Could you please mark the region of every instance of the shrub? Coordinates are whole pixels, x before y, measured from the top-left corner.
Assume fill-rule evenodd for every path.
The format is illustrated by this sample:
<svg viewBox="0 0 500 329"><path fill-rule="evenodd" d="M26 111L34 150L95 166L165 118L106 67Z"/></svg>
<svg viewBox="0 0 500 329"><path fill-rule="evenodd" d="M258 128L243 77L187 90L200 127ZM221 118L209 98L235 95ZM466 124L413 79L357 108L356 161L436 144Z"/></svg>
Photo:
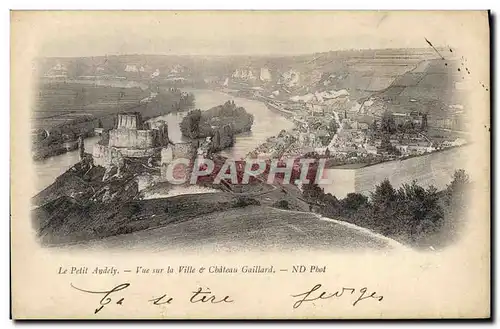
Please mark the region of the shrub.
<svg viewBox="0 0 500 329"><path fill-rule="evenodd" d="M470 185L469 176L462 170L457 170L454 175L453 180L444 191L439 191L433 186L426 188L418 185L415 181L410 184L405 184L396 190L389 181L385 180L376 187L370 198L356 193L350 193L344 199L338 200L333 196L324 193L322 189L314 185L306 186L303 191L303 198L319 203L319 212L328 217L340 216L345 220L370 229L405 243L420 247L431 245L435 247L442 246L450 242L451 238L455 235L466 207L467 189Z"/></svg>
<svg viewBox="0 0 500 329"><path fill-rule="evenodd" d="M257 200L252 198L240 196L238 196L235 205L235 207L245 207L251 205L260 205L260 202Z"/></svg>
<svg viewBox="0 0 500 329"><path fill-rule="evenodd" d="M286 200L280 200L276 202L272 205L272 206L276 208L285 209L290 209L290 206L288 201Z"/></svg>

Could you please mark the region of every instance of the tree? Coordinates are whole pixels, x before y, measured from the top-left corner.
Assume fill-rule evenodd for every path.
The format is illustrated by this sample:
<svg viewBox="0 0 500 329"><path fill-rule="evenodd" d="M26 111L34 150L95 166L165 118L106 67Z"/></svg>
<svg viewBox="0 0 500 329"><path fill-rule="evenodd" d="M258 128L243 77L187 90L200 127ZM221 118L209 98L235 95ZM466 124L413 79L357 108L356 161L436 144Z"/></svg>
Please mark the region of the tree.
<svg viewBox="0 0 500 329"><path fill-rule="evenodd" d="M413 122L409 120L407 121L405 121L401 126L400 131L404 133L413 133L415 130L415 126Z"/></svg>
<svg viewBox="0 0 500 329"><path fill-rule="evenodd" d="M381 128L382 132L387 134L390 135L394 134L397 130L397 129L393 114L389 111L385 111L382 117L381 122Z"/></svg>
<svg viewBox="0 0 500 329"><path fill-rule="evenodd" d="M181 131L183 135L192 138L198 138L199 136L199 126L201 118L202 112L201 114L201 110L197 109L189 112L183 119L180 125Z"/></svg>
<svg viewBox="0 0 500 329"><path fill-rule="evenodd" d="M221 144L221 135L220 130L215 130L212 137L212 147L214 150L218 150L220 148Z"/></svg>
<svg viewBox="0 0 500 329"><path fill-rule="evenodd" d="M399 230L406 235L410 242L417 245L429 238L439 231L443 225L444 214L440 202L439 193L433 185L426 189L418 185L414 181L410 184L405 184L399 189L397 194L398 204L397 212L395 216L398 224ZM398 234L401 232L395 232Z"/></svg>
<svg viewBox="0 0 500 329"><path fill-rule="evenodd" d="M79 135L78 139L79 157L80 161L83 160L85 152L84 144L84 140L82 135Z"/></svg>
<svg viewBox="0 0 500 329"><path fill-rule="evenodd" d="M372 213L369 219L369 224L384 235L390 235L395 232L394 217L397 199L396 192L387 178L380 185L376 186L375 191L371 193L372 207Z"/></svg>
<svg viewBox="0 0 500 329"><path fill-rule="evenodd" d="M464 221L466 217L468 202L471 184L469 176L462 168L454 172L453 179L446 189L443 197L444 201L444 226L442 229L441 240L449 243L458 237L461 230L463 229Z"/></svg>
<svg viewBox="0 0 500 329"><path fill-rule="evenodd" d="M385 205L389 202L395 201L396 199L396 192L392 185L388 179L385 179L381 184L376 186L375 191L371 195L372 202L374 206L380 206Z"/></svg>
<svg viewBox="0 0 500 329"><path fill-rule="evenodd" d="M332 136L336 134L338 129L338 125L335 119L333 119L329 122L328 126L328 130L331 134Z"/></svg>
<svg viewBox="0 0 500 329"><path fill-rule="evenodd" d="M422 114L422 118L421 127L420 127L422 131L426 131L428 127L428 115L429 114L426 113Z"/></svg>
<svg viewBox="0 0 500 329"><path fill-rule="evenodd" d="M341 204L344 208L345 210L350 211L357 211L359 208L368 204L368 197L365 196L359 193L348 193L346 197L347 198L345 198L341 200Z"/></svg>
<svg viewBox="0 0 500 329"><path fill-rule="evenodd" d="M451 195L457 193L463 193L465 189L469 186L470 182L470 180L469 176L465 171L464 169L459 169L454 172L453 179L451 183L447 186L447 193Z"/></svg>
<svg viewBox="0 0 500 329"><path fill-rule="evenodd" d="M388 154L401 155L401 153L397 148L393 146L391 142L390 143L389 135L385 134L382 136L380 149L383 151L390 153Z"/></svg>
<svg viewBox="0 0 500 329"><path fill-rule="evenodd" d="M274 207L282 209L290 209L290 205L288 201L284 199L283 199L274 203L273 206Z"/></svg>
<svg viewBox="0 0 500 329"><path fill-rule="evenodd" d="M316 202L322 199L324 194L324 190L317 184L304 184L303 187L303 196L308 200L310 200Z"/></svg>

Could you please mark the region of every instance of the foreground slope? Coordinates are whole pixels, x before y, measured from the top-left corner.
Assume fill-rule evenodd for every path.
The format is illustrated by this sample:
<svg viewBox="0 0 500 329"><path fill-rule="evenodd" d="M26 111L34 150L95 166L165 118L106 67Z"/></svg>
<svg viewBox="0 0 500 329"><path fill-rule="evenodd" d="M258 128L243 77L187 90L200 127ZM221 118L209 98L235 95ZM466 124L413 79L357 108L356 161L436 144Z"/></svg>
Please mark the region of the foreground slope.
<svg viewBox="0 0 500 329"><path fill-rule="evenodd" d="M188 220L163 226L158 228L141 231L73 245L69 248L93 250L118 248L132 250L162 251L167 250L200 252L204 251L212 252L219 251L244 251L329 250L333 251L386 250L394 250L405 249L399 243L348 223L325 218L312 213L283 210L270 207L256 206L247 207L212 213Z"/></svg>

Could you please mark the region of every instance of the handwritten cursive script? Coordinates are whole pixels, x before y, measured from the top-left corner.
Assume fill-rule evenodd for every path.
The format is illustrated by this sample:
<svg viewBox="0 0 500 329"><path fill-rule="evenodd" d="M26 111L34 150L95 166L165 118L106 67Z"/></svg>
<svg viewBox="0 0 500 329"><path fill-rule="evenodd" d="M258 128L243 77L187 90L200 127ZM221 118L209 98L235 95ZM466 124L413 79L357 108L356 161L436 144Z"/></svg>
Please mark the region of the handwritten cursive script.
<svg viewBox="0 0 500 329"><path fill-rule="evenodd" d="M369 292L367 286L359 289L347 287L343 287L334 292L329 292L323 288L321 284L315 284L312 288L305 292L293 295L291 295L295 300L293 304L294 309L299 308L302 304L319 300L323 300L335 298L339 299L342 298L347 299L350 295L352 306L355 306L362 301L369 300L382 301L384 297L374 292ZM112 302L117 305L123 305L125 298L123 294L123 290L129 287L131 283L122 283L108 290L90 290L81 288L71 284L72 288L85 293L103 295L99 302L99 306L95 309L94 314L100 312L104 307ZM186 294L185 301L194 304L221 304L232 303L235 301L228 295L221 295L225 297L219 297L208 288L204 289L200 287L190 293ZM178 299L161 292L157 297L147 300L154 305L170 305Z"/></svg>
<svg viewBox="0 0 500 329"><path fill-rule="evenodd" d="M79 288L72 284L71 287L82 292L92 294L100 294L104 295L100 301L99 307L95 309L94 314L96 314L100 311L107 305L116 300L116 305L122 305L125 298L121 295L115 293L121 291L130 286L130 283L123 283L109 290L97 291ZM217 296L208 288L204 289L200 287L195 291L192 291L191 294L186 296L186 300L194 304L198 303L217 304L233 303L234 301L228 294L221 298ZM171 305L175 298L167 295L167 294L163 294L148 300L148 301L154 305Z"/></svg>
<svg viewBox="0 0 500 329"><path fill-rule="evenodd" d="M209 302L213 304L222 303L222 302L226 303L230 303L234 301L232 300L231 300L229 296L225 296L225 297L221 299L217 299L217 297L211 293L211 292L207 287L207 291L202 291L204 290L200 287L197 291L193 292L193 294L190 300L191 303L195 303L200 302L204 303Z"/></svg>
<svg viewBox="0 0 500 329"><path fill-rule="evenodd" d="M99 307L95 309L94 314L96 314L100 311L107 305L112 302L112 298L110 296L115 293L124 289L130 286L130 283L125 283L119 285L115 287L110 290L100 291L94 291L82 289L77 287L72 284L71 283L71 287L82 292L94 294L104 294L103 298L100 301L100 305ZM118 305L122 305L124 299L123 297L118 299L119 300L115 303Z"/></svg>
<svg viewBox="0 0 500 329"><path fill-rule="evenodd" d="M296 309L300 307L303 303L308 302L333 298L340 298L347 295L347 296L352 295L351 296L355 297L354 301L351 305L356 306L360 302L364 300L373 299L378 301L382 301L384 297L380 295L379 297L376 292L368 293L368 288L364 287L360 289L351 288L343 287L335 292L331 293L323 290L321 292L317 291L323 286L320 284L316 284L313 288L303 293L297 294L291 296L299 299L293 304L293 308Z"/></svg>

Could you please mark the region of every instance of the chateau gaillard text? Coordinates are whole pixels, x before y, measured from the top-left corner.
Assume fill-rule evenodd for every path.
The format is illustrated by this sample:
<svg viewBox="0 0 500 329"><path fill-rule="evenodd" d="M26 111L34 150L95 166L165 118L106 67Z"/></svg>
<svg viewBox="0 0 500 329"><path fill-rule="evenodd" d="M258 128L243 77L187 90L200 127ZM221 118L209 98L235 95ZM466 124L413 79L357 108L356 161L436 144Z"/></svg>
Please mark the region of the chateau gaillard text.
<svg viewBox="0 0 500 329"><path fill-rule="evenodd" d="M250 274L264 274L287 273L326 273L327 269L327 265L313 264L300 264L282 268L278 268L273 265L254 265L232 266L220 265L198 266L186 265L159 267L152 267L138 266L121 269L115 266L60 266L57 273L63 275L94 275L98 276L105 275L109 275L113 276L121 274L136 275L150 275L173 274L231 274L235 273Z"/></svg>

